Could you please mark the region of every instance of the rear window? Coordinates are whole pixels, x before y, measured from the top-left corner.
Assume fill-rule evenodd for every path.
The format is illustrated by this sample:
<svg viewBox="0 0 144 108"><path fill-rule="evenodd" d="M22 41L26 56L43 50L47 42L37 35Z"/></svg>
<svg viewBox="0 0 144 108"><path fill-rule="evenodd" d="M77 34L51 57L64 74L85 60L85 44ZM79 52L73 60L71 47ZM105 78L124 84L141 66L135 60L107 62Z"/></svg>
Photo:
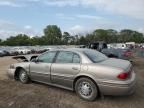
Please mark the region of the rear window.
<svg viewBox="0 0 144 108"><path fill-rule="evenodd" d="M108 59L108 57L101 53L97 51L93 50L87 50L83 52L92 62L96 63L104 61L107 59Z"/></svg>

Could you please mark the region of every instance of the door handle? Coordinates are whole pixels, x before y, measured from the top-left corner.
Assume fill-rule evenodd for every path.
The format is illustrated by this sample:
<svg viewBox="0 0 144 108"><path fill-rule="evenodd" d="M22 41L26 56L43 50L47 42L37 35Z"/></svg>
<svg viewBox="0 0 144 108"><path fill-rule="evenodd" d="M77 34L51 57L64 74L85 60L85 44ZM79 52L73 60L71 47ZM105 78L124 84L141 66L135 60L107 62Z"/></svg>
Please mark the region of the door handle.
<svg viewBox="0 0 144 108"><path fill-rule="evenodd" d="M76 67L72 67L73 70L78 70L78 68Z"/></svg>

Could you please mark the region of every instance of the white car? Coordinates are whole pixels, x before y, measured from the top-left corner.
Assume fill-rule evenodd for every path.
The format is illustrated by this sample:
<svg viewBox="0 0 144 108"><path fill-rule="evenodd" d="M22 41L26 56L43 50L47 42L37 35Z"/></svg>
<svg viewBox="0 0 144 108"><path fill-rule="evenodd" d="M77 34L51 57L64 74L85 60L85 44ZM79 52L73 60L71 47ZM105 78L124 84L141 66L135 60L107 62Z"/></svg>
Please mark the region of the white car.
<svg viewBox="0 0 144 108"><path fill-rule="evenodd" d="M114 44L109 44L108 48L121 49L126 49L127 48L126 44L122 43L118 43Z"/></svg>
<svg viewBox="0 0 144 108"><path fill-rule="evenodd" d="M27 54L31 52L31 50L26 48L19 47L16 47L12 48L12 51L17 53L18 54Z"/></svg>

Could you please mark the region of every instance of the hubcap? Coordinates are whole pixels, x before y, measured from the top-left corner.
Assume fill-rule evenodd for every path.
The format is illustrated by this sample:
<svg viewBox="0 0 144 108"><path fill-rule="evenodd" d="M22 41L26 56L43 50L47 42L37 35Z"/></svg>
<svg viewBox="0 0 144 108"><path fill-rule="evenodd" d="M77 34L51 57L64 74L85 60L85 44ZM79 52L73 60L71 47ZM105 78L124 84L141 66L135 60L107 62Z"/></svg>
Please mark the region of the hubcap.
<svg viewBox="0 0 144 108"><path fill-rule="evenodd" d="M79 85L79 93L84 96L90 96L92 92L92 88L90 84L87 82L81 82Z"/></svg>
<svg viewBox="0 0 144 108"><path fill-rule="evenodd" d="M27 78L26 74L23 72L22 72L20 77L21 81L25 82Z"/></svg>

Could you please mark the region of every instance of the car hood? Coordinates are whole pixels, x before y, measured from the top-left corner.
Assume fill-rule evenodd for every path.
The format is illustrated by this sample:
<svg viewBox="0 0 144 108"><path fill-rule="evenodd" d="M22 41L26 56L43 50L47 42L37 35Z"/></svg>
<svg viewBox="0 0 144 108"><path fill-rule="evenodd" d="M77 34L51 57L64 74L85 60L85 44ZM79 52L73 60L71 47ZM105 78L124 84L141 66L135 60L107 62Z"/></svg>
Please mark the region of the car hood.
<svg viewBox="0 0 144 108"><path fill-rule="evenodd" d="M100 63L102 65L109 66L113 67L120 68L126 71L129 70L130 66L131 68L131 63L129 61L120 59L110 58Z"/></svg>
<svg viewBox="0 0 144 108"><path fill-rule="evenodd" d="M23 55L19 56L16 56L12 58L15 59L20 62L29 62L33 59L39 56L37 55Z"/></svg>

